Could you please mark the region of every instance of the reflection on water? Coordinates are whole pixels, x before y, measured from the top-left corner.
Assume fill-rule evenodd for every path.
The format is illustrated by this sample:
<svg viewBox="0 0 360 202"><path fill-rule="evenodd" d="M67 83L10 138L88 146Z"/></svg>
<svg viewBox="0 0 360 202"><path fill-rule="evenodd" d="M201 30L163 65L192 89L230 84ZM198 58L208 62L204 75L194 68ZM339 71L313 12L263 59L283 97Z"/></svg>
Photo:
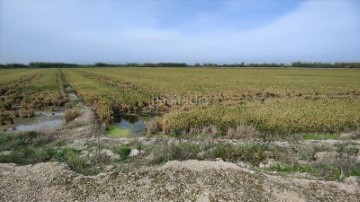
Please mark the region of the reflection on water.
<svg viewBox="0 0 360 202"><path fill-rule="evenodd" d="M27 125L20 125L16 126L16 131L38 131L43 130L52 129L60 127L63 123L63 121L62 120L54 119L56 120L43 121L38 123Z"/></svg>
<svg viewBox="0 0 360 202"><path fill-rule="evenodd" d="M144 135L147 125L150 122L156 117L154 116L149 116L131 115L123 115L116 117L116 123L118 124L113 124L121 130L123 134L125 130L128 134L125 136L135 137ZM118 136L115 134L113 134L113 136ZM113 132L114 130L113 131L109 131L109 133Z"/></svg>
<svg viewBox="0 0 360 202"><path fill-rule="evenodd" d="M55 129L61 127L64 123L63 118L64 114L63 110L54 112L50 111L36 111L34 117L29 119L23 119L15 120L15 125L11 128L6 129L6 131L35 131L48 130Z"/></svg>

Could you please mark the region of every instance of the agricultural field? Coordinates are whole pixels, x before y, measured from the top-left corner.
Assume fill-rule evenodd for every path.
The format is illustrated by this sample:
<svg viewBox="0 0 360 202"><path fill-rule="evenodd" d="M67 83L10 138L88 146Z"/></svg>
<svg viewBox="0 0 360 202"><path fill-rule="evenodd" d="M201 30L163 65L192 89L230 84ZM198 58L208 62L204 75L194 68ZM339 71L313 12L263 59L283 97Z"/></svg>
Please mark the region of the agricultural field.
<svg viewBox="0 0 360 202"><path fill-rule="evenodd" d="M289 193L286 187L297 187L290 190L303 199L314 200L321 198L339 201L355 201L360 196L358 191L360 171L360 71L355 69L247 68L119 68L65 68L0 70L1 95L0 110L0 174L1 200L8 201L16 198L20 201L39 198L33 194L33 184L37 185L37 190L50 189L61 200L66 196L68 200L93 201L107 196L117 201L132 199L152 198L157 202L157 197L166 195L167 199L186 198L196 199L194 194L205 188L197 182L206 184L213 180L209 196L215 200L221 196L226 200L233 200L226 194L236 189L236 198L249 199L269 199L277 201L278 193ZM173 186L180 190L185 188L191 192L167 192L165 186ZM152 186L141 186L142 193L133 192L148 179ZM21 195L14 194L17 189L23 190ZM157 194L143 197L144 192ZM67 190L64 197L58 190ZM232 179L242 179L240 184ZM85 196L81 190L88 190ZM91 185L99 183L95 188ZM250 195L240 193L255 193Z"/></svg>
<svg viewBox="0 0 360 202"><path fill-rule="evenodd" d="M336 133L358 131L360 119L360 71L345 69L272 69L260 68L256 69L196 68L92 68L69 69L58 69L1 70L1 91L0 116L2 125L13 124L16 117L32 117L36 109L40 109L45 106L63 106L69 101L63 86L68 86L96 112L99 122L109 126L118 114L156 115L155 119L147 126L147 135L163 134L178 137L185 137L191 135L211 135L235 138L243 138L248 135L252 136L257 133L268 134L290 135L296 133Z"/></svg>
<svg viewBox="0 0 360 202"><path fill-rule="evenodd" d="M58 107L63 106L67 101L66 95L64 91L62 80L62 72L58 69L43 70L37 69L30 70L1 70L1 85L0 89L1 93L0 114L0 121L2 125L14 124L16 118L31 118L34 116L35 110L39 110L44 107L56 106Z"/></svg>
<svg viewBox="0 0 360 202"><path fill-rule="evenodd" d="M353 131L359 129L360 119L360 71L345 69L310 69L239 69L207 68L203 69L171 68L90 68L86 69L63 69L67 83L95 109L101 121L108 123L112 121L114 115L119 113L136 114L160 114L160 116L150 124L150 134L162 133L168 135L179 136L211 133L235 138L241 137L244 130L254 130L264 133L287 135L295 133L336 133Z"/></svg>

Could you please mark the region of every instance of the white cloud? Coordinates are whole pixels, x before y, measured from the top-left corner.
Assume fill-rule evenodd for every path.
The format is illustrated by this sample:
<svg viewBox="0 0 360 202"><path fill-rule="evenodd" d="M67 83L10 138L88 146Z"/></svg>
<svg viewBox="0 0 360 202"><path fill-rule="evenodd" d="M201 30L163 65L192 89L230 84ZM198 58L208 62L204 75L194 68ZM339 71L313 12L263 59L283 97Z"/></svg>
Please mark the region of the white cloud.
<svg viewBox="0 0 360 202"><path fill-rule="evenodd" d="M156 16L151 15L158 4L149 8L145 6L137 7L125 4L118 4L116 8L106 5L85 6L81 18L75 15L80 7L79 2L68 4L55 5L61 9L47 10L51 7L48 3L39 8L31 8L31 4L14 5L7 10L6 16L7 22L0 21L0 57L0 62L27 62L37 60L47 60L81 62L105 61L110 62L158 62L162 61L197 62L290 62L296 60L327 61L354 60L360 61L360 5L357 1L322 1L307 1L295 10L265 25L245 30L226 26L210 31L206 29L213 19L223 20L220 13L201 15L195 15L193 19L188 19L178 26L160 27ZM183 27L204 26L204 31L191 32L183 29ZM200 22L207 16L204 23ZM141 11L135 13L136 8Z"/></svg>

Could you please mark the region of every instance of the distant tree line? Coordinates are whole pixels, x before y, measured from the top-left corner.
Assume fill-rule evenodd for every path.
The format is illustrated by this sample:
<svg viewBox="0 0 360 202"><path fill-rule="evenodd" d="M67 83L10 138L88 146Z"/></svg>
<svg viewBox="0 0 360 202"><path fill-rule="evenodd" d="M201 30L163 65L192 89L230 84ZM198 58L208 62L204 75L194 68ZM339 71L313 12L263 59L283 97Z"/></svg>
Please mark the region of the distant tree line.
<svg viewBox="0 0 360 202"><path fill-rule="evenodd" d="M32 62L28 64L30 65L28 66L35 68L53 68L64 67L62 68L71 67L77 67L78 65L74 63L75 64L71 63L67 63L55 62Z"/></svg>
<svg viewBox="0 0 360 202"><path fill-rule="evenodd" d="M313 68L360 68L360 63L358 62L344 62L330 63L312 62L304 62L296 61L298 62L294 62L290 65L293 67Z"/></svg>
<svg viewBox="0 0 360 202"><path fill-rule="evenodd" d="M15 68L60 68L75 67L79 67L80 65L74 63L70 63L52 62L31 62L27 64L17 63L0 64L0 68L10 68L8 69Z"/></svg>
<svg viewBox="0 0 360 202"><path fill-rule="evenodd" d="M93 66L100 67L186 67L191 66L184 63L134 63L118 64L114 64L98 62Z"/></svg>
<svg viewBox="0 0 360 202"><path fill-rule="evenodd" d="M110 63L98 62L94 64L79 64L73 63L51 62L32 62L28 64L16 63L0 64L0 68L7 68L11 69L16 68L58 68L91 67L232 67L236 68L240 67L291 67L314 68L360 68L360 62L342 62L332 63L310 62L302 62L298 61L290 64L290 65L282 63L253 63L245 64L244 62L238 63L227 64L207 63L202 64L198 63L192 65L184 63L173 63L169 62L165 63L134 63L118 64Z"/></svg>

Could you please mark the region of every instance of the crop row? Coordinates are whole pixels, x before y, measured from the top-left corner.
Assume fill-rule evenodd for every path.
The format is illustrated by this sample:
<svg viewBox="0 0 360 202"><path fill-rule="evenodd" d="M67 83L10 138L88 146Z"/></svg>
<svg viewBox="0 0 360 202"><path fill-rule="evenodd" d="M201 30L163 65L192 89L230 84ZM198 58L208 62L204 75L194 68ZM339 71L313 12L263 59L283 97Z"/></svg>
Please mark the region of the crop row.
<svg viewBox="0 0 360 202"><path fill-rule="evenodd" d="M114 114L123 112L128 113L149 113L159 111L153 106L149 106L150 94L145 90L138 86L132 85L129 83L115 82L104 77L93 74L85 73L79 70L63 70L67 83L75 90L77 94L85 99L94 108L102 122L110 122L112 119Z"/></svg>
<svg viewBox="0 0 360 202"><path fill-rule="evenodd" d="M196 95L201 96L213 96L219 98L224 97L224 99L239 98L254 100L252 98L260 99L268 97L279 97L283 98L296 97L300 97L305 99L334 98L360 98L360 92L359 86L360 80L360 72L356 70L336 70L332 69L328 70L315 69L311 70L299 69L224 69L216 68L212 69L168 68L91 68L82 70L83 72L96 74L109 78L114 81L119 81L145 87L150 92L156 92L163 96L192 96Z"/></svg>
<svg viewBox="0 0 360 202"><path fill-rule="evenodd" d="M61 74L60 70L56 69L51 69L47 70L38 70L34 75L22 77L17 80L10 83L3 88L4 95L1 99L0 108L0 118L2 123L5 125L6 121L14 122L14 118L18 116L23 117L31 117L34 115L34 111L39 108L45 106L61 106L65 104L67 100L66 95L63 90L63 86ZM18 72L20 76L23 72Z"/></svg>
<svg viewBox="0 0 360 202"><path fill-rule="evenodd" d="M183 111L174 111L165 115L152 126L154 131L162 131L168 134L181 135L195 133L207 133L210 127L213 133L228 134L239 127L247 127L252 126L258 129L259 131L280 134L288 134L306 132L335 133L339 132L357 130L360 126L360 100L349 99L339 100L304 100L297 98L284 100L286 99L273 101L265 104L259 102L255 102L244 105L228 107L213 107L206 109L197 109L185 112Z"/></svg>
<svg viewBox="0 0 360 202"><path fill-rule="evenodd" d="M317 70L291 69L287 70L261 69L208 69L156 68L91 68L78 70L70 69L64 70L64 74L70 85L95 108L102 121L109 122L114 114L119 112L134 113L164 113L152 126L152 131L176 135L183 134L209 132L226 134L240 126L251 126L263 132L280 133L313 132L338 132L359 129L360 121L359 109L360 87L360 72L356 70Z"/></svg>

